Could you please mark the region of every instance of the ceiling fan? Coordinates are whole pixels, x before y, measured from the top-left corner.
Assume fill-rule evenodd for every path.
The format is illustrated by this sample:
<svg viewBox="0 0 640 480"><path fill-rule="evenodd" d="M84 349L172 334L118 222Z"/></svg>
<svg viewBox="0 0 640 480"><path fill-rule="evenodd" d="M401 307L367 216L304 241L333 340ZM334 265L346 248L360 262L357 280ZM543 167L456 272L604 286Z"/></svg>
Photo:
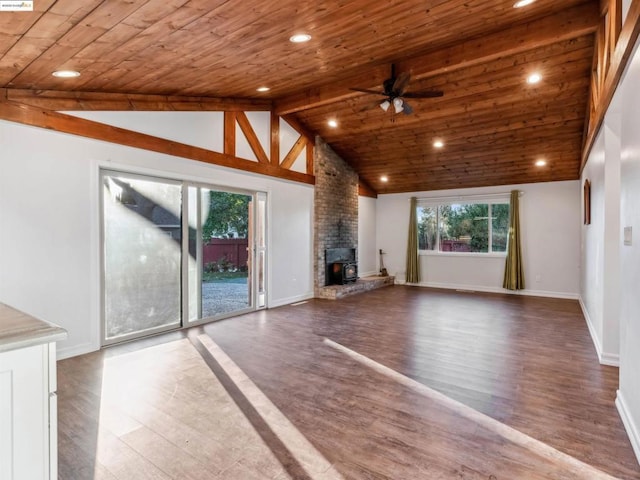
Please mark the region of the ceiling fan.
<svg viewBox="0 0 640 480"><path fill-rule="evenodd" d="M391 66L391 77L383 81L383 91L355 88L351 88L351 90L371 94L380 95L386 97L379 105L385 112L393 105L395 113L403 113L407 115L413 113L413 108L406 102L405 98L433 98L443 96L443 92L439 90L429 90L417 92L406 92L411 76L409 72L403 72L396 76L394 63Z"/></svg>

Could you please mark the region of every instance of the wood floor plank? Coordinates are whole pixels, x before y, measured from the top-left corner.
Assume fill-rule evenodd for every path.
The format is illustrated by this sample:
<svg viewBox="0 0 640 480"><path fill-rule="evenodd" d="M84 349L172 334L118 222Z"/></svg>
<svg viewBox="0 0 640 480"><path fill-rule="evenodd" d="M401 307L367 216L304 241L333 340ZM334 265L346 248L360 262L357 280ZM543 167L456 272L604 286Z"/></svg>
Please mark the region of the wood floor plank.
<svg viewBox="0 0 640 480"><path fill-rule="evenodd" d="M144 478L209 479L225 478L223 472L257 472L270 478L281 476L284 470L247 421L188 340L177 339L156 347L146 345L137 350L124 346L117 355L118 348L59 362L59 427L65 448L61 450L60 479L94 479L88 472L94 470L105 478L130 479Z"/></svg>
<svg viewBox="0 0 640 480"><path fill-rule="evenodd" d="M313 300L301 305L256 312L197 328L196 333L206 333L345 479L562 479L594 478L570 469L562 459L563 453L616 478L640 480L640 469L615 408L618 368L600 366L577 301L519 296L459 292L403 286L395 286L336 301ZM120 478L124 471L133 479L146 477L130 469L140 458L169 478L202 478L199 464L215 478L274 479L293 478L236 404L239 400L225 389L184 335L174 333L59 362L60 428L60 478ZM326 345L325 337L423 387L443 394L459 404L561 452L556 461L541 450L523 447L476 422ZM127 465L118 470L116 455ZM82 476L94 468L94 477Z"/></svg>
<svg viewBox="0 0 640 480"><path fill-rule="evenodd" d="M217 477L220 471L216 468L206 464L176 446L155 432L144 426L121 437L122 441L149 460L171 478L190 480L210 480Z"/></svg>
<svg viewBox="0 0 640 480"><path fill-rule="evenodd" d="M458 292L442 290L395 286L335 302L317 300L208 325L204 328L288 417L299 419L295 422L329 460L350 464L335 454L337 448L327 441L317 418L319 410L350 428L367 428L367 418L380 415L381 409L361 403L362 408L336 397L352 398L358 389L345 388L344 384L354 384L371 397L377 397L376 387L355 372L345 373L345 359L335 359L314 345L318 338L327 337L427 385L551 446L599 469L622 478L640 478L640 471L613 403L617 386L617 368L600 366L577 301L568 300ZM356 435L344 440L345 444L358 441ZM306 429L305 418L311 422Z"/></svg>

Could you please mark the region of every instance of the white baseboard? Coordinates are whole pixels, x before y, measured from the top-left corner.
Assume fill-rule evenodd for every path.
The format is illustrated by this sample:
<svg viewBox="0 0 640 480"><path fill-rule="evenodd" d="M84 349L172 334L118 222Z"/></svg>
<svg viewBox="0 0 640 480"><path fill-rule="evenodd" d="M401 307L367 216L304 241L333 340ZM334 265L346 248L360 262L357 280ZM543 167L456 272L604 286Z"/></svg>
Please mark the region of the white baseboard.
<svg viewBox="0 0 640 480"><path fill-rule="evenodd" d="M516 291L511 291L506 289L502 289L502 293L509 293L519 295L531 296L562 299L578 300L580 297L578 293L558 292L551 291L533 290L528 289Z"/></svg>
<svg viewBox="0 0 640 480"><path fill-rule="evenodd" d="M276 308L282 306L287 305L301 301L308 300L314 298L313 292L309 293L303 294L302 295L294 296L269 302L268 308Z"/></svg>
<svg viewBox="0 0 640 480"><path fill-rule="evenodd" d="M89 353L100 350L100 346L89 343L85 343L78 345L73 345L68 347L62 348L57 348L57 360L61 360Z"/></svg>
<svg viewBox="0 0 640 480"><path fill-rule="evenodd" d="M513 291L498 287L494 287L460 284L455 284L432 282L421 282L417 284L407 284L410 285L425 287L449 289L490 293L496 293L518 295L533 296L553 298L579 300L579 294L560 292L533 290L519 290ZM405 282L400 282L396 281L396 283L403 283Z"/></svg>
<svg viewBox="0 0 640 480"><path fill-rule="evenodd" d="M618 389L615 404L622 420L626 431L632 445L633 450L640 464L640 434L638 425L634 420L626 402L623 393Z"/></svg>
<svg viewBox="0 0 640 480"><path fill-rule="evenodd" d="M578 299L584 317L598 357L600 364L605 365L619 367L620 363L619 354L614 354L603 352L601 341L598 335L585 305L581 296Z"/></svg>
<svg viewBox="0 0 640 480"><path fill-rule="evenodd" d="M604 365L618 367L620 366L620 359L619 354L615 354L605 353L604 352L599 356L599 360L602 365Z"/></svg>

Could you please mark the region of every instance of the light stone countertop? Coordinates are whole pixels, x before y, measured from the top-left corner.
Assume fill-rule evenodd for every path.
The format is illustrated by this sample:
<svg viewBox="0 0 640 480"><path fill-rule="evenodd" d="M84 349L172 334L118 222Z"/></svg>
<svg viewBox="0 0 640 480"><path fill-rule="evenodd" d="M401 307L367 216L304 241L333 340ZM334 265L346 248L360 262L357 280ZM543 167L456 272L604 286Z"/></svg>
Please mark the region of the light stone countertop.
<svg viewBox="0 0 640 480"><path fill-rule="evenodd" d="M0 302L0 352L8 351L66 339L68 333L64 329L58 326L35 318L27 314Z"/></svg>

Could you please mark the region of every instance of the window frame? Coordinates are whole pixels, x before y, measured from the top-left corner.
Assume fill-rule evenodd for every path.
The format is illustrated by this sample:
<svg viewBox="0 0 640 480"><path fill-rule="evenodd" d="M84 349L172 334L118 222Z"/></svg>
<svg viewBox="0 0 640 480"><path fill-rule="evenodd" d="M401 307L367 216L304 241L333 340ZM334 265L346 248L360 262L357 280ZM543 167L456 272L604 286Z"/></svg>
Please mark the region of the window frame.
<svg viewBox="0 0 640 480"><path fill-rule="evenodd" d="M497 204L510 204L510 194L497 194L495 195L488 195L445 197L439 197L418 199L416 207L416 215L418 215L418 209L428 207L435 208L436 216L436 242L433 250L423 250L418 248L418 256L468 257L501 258L506 257L508 248L508 241L504 252L492 252L493 236L492 205ZM448 205L468 205L471 204L486 204L488 207L488 252L460 252L440 251L440 207Z"/></svg>

